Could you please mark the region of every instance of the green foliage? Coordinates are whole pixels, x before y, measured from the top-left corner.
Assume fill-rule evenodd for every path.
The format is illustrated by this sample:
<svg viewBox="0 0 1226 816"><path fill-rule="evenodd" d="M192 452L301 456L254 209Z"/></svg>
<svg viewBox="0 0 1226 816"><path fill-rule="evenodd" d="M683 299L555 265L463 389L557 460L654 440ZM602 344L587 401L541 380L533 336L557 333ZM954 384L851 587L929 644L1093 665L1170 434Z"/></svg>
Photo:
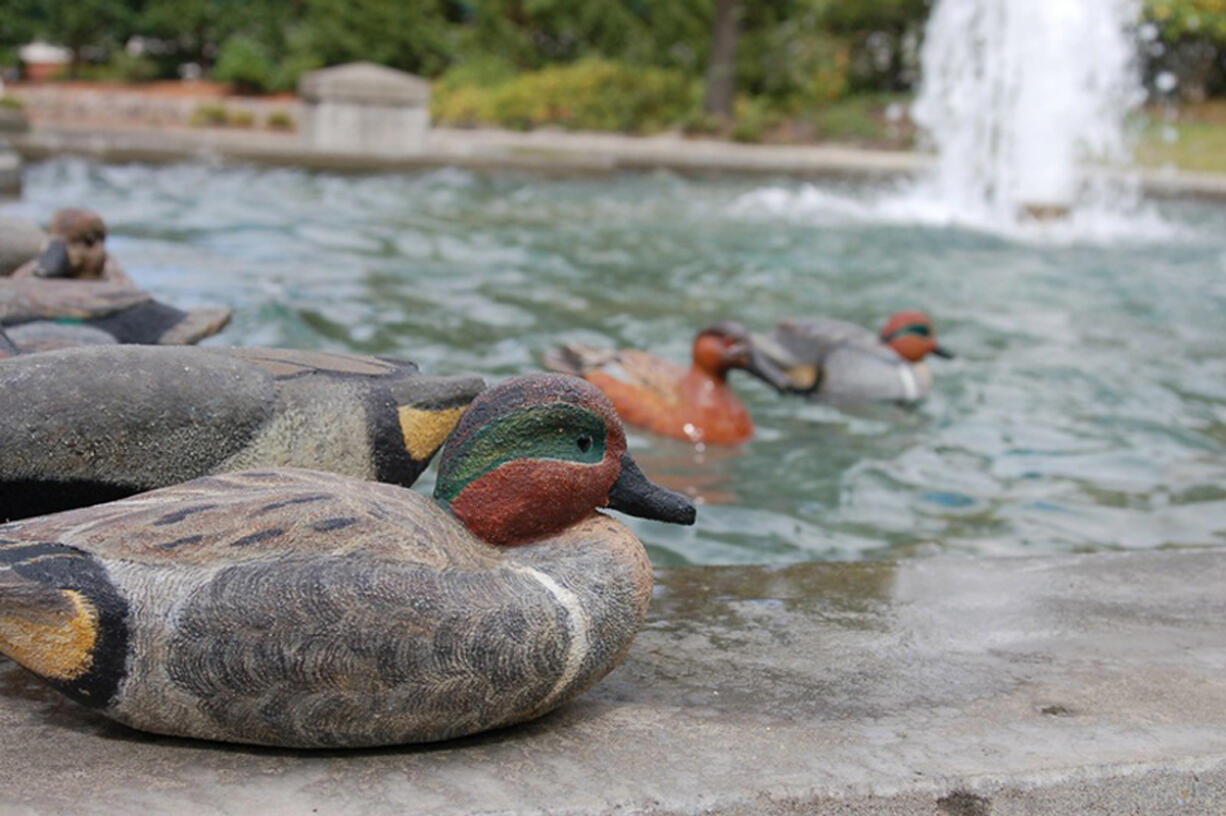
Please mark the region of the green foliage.
<svg viewBox="0 0 1226 816"><path fill-rule="evenodd" d="M1220 44L1226 42L1226 0L1147 0L1145 7L1145 16L1159 26L1163 39L1173 41L1185 38L1207 38Z"/></svg>
<svg viewBox="0 0 1226 816"><path fill-rule="evenodd" d="M269 129L287 131L291 131L296 129L296 123L292 115L287 110L274 110L269 113L266 120L266 124Z"/></svg>
<svg viewBox="0 0 1226 816"><path fill-rule="evenodd" d="M17 97L5 95L6 96L0 96L0 109L18 110L19 111L24 109L25 105L24 101Z"/></svg>
<svg viewBox="0 0 1226 816"><path fill-rule="evenodd" d="M419 0L407 3L400 0L307 0L304 25L310 52L324 64L335 64L359 60L368 60L411 72L433 76L441 72L451 61L453 36L446 14L450 5L446 0Z"/></svg>
<svg viewBox="0 0 1226 816"><path fill-rule="evenodd" d="M195 127L223 126L229 123L230 113L225 105L218 103L205 103L196 107L189 120L189 124Z"/></svg>
<svg viewBox="0 0 1226 816"><path fill-rule="evenodd" d="M444 79L432 99L432 115L437 123L464 126L488 124L520 129L552 125L575 129L633 132L650 132L681 124L693 115L701 100L701 85L679 72L662 69L638 69L605 60L585 60L573 65L550 67L487 86L457 85Z"/></svg>
<svg viewBox="0 0 1226 816"><path fill-rule="evenodd" d="M245 34L234 34L224 42L218 54L212 77L218 81L231 83L241 92L253 93L270 91L273 87L275 68L267 50L260 42Z"/></svg>

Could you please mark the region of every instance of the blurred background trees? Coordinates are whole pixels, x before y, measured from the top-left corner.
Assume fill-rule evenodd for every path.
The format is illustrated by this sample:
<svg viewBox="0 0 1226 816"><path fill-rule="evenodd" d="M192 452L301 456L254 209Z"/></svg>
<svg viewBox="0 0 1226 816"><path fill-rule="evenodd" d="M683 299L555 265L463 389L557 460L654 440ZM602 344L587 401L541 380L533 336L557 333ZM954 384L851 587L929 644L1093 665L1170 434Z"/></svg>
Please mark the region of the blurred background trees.
<svg viewBox="0 0 1226 816"><path fill-rule="evenodd" d="M640 131L668 127L725 131L742 138L756 138L785 122L812 137L865 128L914 88L922 30L933 0L358 0L0 0L0 65L16 65L16 48L36 37L65 46L74 54L68 75L131 81L199 74L251 93L290 90L304 71L363 58L437 79L434 115L442 123L530 127L546 124ZM1226 0L1145 0L1146 24L1139 29L1149 79L1169 95L1197 99L1226 92Z"/></svg>

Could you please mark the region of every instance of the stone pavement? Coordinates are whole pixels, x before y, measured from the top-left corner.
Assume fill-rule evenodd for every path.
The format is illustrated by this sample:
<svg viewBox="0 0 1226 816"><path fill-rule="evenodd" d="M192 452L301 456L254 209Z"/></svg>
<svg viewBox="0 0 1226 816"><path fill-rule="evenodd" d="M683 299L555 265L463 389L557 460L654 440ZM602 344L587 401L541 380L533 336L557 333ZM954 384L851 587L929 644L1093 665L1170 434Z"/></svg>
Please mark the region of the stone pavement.
<svg viewBox="0 0 1226 816"><path fill-rule="evenodd" d="M0 811L5 813L360 814L931 814L935 815L1226 814L1226 550L1173 550L1017 559L939 559L884 563L676 569L662 572L649 621L623 665L588 695L535 723L445 744L356 752L298 752L212 744L144 735L116 725L54 694L8 662L0 666Z"/></svg>

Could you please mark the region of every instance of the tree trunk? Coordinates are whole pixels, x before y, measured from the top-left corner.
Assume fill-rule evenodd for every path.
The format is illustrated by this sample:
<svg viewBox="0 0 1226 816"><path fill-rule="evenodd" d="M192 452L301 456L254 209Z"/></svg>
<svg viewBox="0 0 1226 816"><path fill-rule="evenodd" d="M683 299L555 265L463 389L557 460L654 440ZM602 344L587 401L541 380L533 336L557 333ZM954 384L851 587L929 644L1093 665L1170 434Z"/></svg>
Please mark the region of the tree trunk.
<svg viewBox="0 0 1226 816"><path fill-rule="evenodd" d="M707 85L704 106L705 112L720 117L726 121L732 119L734 94L735 58L738 34L738 0L717 0L716 16L712 46L707 74Z"/></svg>

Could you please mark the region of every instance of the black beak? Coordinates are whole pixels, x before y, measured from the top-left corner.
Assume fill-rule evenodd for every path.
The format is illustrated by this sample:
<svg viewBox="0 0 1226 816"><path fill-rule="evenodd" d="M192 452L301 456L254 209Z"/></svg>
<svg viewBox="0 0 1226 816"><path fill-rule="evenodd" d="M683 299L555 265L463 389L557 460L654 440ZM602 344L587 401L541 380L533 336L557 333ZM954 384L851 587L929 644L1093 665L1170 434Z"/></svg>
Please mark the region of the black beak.
<svg viewBox="0 0 1226 816"><path fill-rule="evenodd" d="M37 261L36 276L44 278L59 278L68 277L70 273L70 261L66 243L62 238L51 238Z"/></svg>
<svg viewBox="0 0 1226 816"><path fill-rule="evenodd" d="M938 346L930 352L938 356L947 359L955 359L955 354L939 346Z"/></svg>
<svg viewBox="0 0 1226 816"><path fill-rule="evenodd" d="M608 507L632 515L644 518L685 525L694 524L696 517L696 508L685 495L657 486L646 477L628 453L624 453L621 458L621 472L608 497Z"/></svg>
<svg viewBox="0 0 1226 816"><path fill-rule="evenodd" d="M781 369L766 355L755 347L751 347L747 364L745 370L770 385L778 391L783 392L794 390L795 385L786 372Z"/></svg>

